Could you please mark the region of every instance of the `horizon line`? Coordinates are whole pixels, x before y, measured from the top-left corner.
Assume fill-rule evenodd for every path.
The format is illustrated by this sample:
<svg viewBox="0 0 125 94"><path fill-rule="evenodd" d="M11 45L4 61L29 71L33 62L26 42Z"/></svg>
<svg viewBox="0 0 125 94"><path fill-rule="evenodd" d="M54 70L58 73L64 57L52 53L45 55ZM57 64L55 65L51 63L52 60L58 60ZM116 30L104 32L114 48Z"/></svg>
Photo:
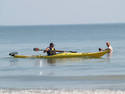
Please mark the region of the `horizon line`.
<svg viewBox="0 0 125 94"><path fill-rule="evenodd" d="M125 22L121 22L115 23L112 22L108 23L86 23L82 24L84 23L80 24L39 24L29 25L31 24L27 25L23 24L25 25L1 25L0 26L6 26L4 27L9 26L11 27L12 26L12 27L15 26L62 26L75 25L104 25L108 24L106 25L117 24L125 24Z"/></svg>

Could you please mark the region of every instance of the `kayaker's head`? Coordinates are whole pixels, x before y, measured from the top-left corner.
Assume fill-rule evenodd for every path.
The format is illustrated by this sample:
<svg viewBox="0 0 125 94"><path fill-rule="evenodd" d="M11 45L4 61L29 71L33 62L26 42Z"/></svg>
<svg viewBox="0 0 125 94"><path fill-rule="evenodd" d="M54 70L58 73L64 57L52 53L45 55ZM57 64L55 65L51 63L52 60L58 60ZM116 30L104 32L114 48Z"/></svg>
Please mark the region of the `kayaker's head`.
<svg viewBox="0 0 125 94"><path fill-rule="evenodd" d="M110 42L106 42L107 47L111 46L110 45Z"/></svg>
<svg viewBox="0 0 125 94"><path fill-rule="evenodd" d="M53 48L54 47L54 43L50 43L50 48Z"/></svg>

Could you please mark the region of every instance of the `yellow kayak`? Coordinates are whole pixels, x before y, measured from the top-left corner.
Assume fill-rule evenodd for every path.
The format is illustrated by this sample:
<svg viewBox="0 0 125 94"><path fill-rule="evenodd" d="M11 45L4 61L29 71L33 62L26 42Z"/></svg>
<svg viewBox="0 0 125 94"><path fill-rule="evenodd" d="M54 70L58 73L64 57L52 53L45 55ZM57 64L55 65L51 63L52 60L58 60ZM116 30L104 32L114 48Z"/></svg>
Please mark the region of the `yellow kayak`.
<svg viewBox="0 0 125 94"><path fill-rule="evenodd" d="M105 50L105 51L96 52L86 53L68 53L70 52L66 53L61 53L54 55L50 56L36 55L28 56L24 55L20 55L14 54L16 55L10 55L13 56L15 58L67 58L80 57L88 57L97 58L101 57L107 53L109 53L109 50Z"/></svg>

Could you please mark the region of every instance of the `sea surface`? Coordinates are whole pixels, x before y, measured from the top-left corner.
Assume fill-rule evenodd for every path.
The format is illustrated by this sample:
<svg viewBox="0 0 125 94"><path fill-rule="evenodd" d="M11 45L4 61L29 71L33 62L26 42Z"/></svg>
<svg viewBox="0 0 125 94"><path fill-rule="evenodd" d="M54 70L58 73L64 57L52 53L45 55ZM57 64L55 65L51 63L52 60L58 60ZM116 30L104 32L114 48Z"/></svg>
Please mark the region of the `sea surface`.
<svg viewBox="0 0 125 94"><path fill-rule="evenodd" d="M125 24L90 24L86 25L65 25L31 26L0 26L0 83L0 88L8 88L25 89L23 88L32 89L52 89L50 90L59 89L71 89L73 90L78 89L82 89L86 90L92 89L97 90L97 89L116 90L121 90L121 91L125 89ZM40 48L44 49L49 46L49 43L52 42L55 44L55 48L59 50L64 50L68 51L69 50L81 52L97 52L99 48L106 48L106 41L110 41L113 48L113 52L112 55L106 55L101 58L75 58L49 59L28 59L14 58L8 55L11 52L17 52L22 55L47 55L42 52L34 52L32 48ZM112 93L114 94L118 92Z"/></svg>

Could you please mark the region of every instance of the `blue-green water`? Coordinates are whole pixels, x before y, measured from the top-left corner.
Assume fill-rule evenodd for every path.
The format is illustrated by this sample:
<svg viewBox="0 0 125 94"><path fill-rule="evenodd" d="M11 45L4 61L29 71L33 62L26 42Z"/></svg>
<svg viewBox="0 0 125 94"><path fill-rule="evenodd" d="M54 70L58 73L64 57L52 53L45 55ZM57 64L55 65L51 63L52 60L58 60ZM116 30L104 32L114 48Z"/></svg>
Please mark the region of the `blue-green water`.
<svg viewBox="0 0 125 94"><path fill-rule="evenodd" d="M125 53L125 44L124 46L125 40L125 24L103 24L99 25L71 25L49 26L7 26L0 26L0 53L1 51L0 58L0 88L57 88L76 88L91 89L95 88L108 89L123 89L125 86L125 57L124 59ZM97 59L78 58L58 59L49 60L45 59L16 59L9 56L8 53L13 51L17 51L21 54L29 55L42 54L46 55L41 52L33 52L32 49L36 47L45 49L51 41L55 43L55 48L60 50L71 50L81 52L97 52L99 47L106 48L105 41L110 41L113 48L113 53L111 57L109 57L106 55L101 58Z"/></svg>

